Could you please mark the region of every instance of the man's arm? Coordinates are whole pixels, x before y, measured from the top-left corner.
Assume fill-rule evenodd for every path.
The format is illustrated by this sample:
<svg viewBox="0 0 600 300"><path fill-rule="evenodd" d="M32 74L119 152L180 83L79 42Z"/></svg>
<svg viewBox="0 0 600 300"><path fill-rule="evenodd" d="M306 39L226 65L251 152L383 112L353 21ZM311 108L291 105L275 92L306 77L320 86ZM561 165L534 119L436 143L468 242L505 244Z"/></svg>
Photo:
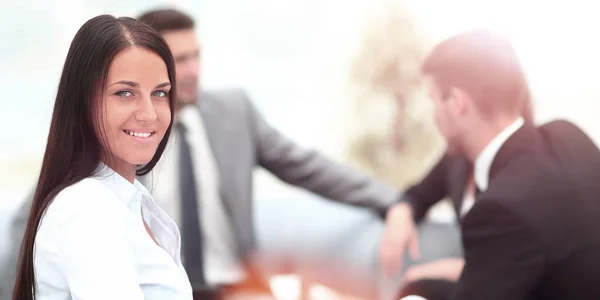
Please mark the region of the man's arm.
<svg viewBox="0 0 600 300"><path fill-rule="evenodd" d="M383 209L398 199L400 194L397 190L356 170L326 158L313 150L305 149L296 144L269 125L252 105L250 101L246 98L247 111L255 137L257 152L257 158L260 165L287 183L303 188L329 199L345 202L349 204L377 209Z"/></svg>
<svg viewBox="0 0 600 300"><path fill-rule="evenodd" d="M482 299L495 300L516 299L514 300L524 299L529 296L543 272L545 264L545 255L540 236L536 234L535 229L530 226L513 211L494 199L484 198L465 216L463 223L463 239L465 247L466 263L456 291L452 298L458 300Z"/></svg>
<svg viewBox="0 0 600 300"><path fill-rule="evenodd" d="M448 196L448 170L452 160L452 158L449 154L445 153L442 157L422 181L408 189L402 197L401 201L405 201L409 203L413 211L413 215L416 222L418 222L422 220L429 209L438 202Z"/></svg>

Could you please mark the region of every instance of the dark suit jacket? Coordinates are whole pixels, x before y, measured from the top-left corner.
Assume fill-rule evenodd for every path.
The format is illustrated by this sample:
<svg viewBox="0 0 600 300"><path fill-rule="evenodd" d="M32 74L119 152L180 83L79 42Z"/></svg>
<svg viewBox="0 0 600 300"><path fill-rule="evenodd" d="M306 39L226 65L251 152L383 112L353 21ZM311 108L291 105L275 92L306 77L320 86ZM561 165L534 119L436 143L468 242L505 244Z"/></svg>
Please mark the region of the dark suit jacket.
<svg viewBox="0 0 600 300"><path fill-rule="evenodd" d="M431 207L441 200L446 198L450 199L458 216L461 209L465 191L469 178L472 174L473 164L463 155L453 155L445 153L426 176L418 183L406 190L401 200L410 203L414 213L416 221L421 221ZM563 120L549 122L539 127L538 130L548 144L550 150L554 152L556 158L571 161L565 165L578 163L585 165L589 164L586 159L575 159L577 158L593 156L597 148L589 138L581 130L571 123Z"/></svg>
<svg viewBox="0 0 600 300"><path fill-rule="evenodd" d="M526 299L600 299L600 183L600 151L586 135L569 122L559 121L537 128L527 124L510 137L497 154L490 169L490 180L488 189L479 195L473 208L462 220L463 243L465 248L466 264L455 293L452 299L485 299L489 300Z"/></svg>
<svg viewBox="0 0 600 300"><path fill-rule="evenodd" d="M443 199L449 198L453 204L456 216L460 216L460 212L464 195L472 169L472 163L463 155L452 155L448 153L444 154L431 170L420 182L409 187L398 200L401 202L406 202L410 204L413 210L415 222L421 222L430 208ZM381 218L385 220L387 212L391 206L377 211Z"/></svg>

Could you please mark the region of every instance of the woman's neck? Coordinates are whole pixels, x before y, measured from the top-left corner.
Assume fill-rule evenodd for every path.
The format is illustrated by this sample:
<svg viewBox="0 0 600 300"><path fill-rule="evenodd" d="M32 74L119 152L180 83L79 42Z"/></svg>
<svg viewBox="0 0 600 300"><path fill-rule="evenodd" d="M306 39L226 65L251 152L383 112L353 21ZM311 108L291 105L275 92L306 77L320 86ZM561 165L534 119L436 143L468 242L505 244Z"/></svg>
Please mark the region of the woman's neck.
<svg viewBox="0 0 600 300"><path fill-rule="evenodd" d="M120 175L128 181L132 183L134 182L136 175L136 165L131 164L120 159L116 158L109 161L105 160L103 160L104 163L114 171Z"/></svg>

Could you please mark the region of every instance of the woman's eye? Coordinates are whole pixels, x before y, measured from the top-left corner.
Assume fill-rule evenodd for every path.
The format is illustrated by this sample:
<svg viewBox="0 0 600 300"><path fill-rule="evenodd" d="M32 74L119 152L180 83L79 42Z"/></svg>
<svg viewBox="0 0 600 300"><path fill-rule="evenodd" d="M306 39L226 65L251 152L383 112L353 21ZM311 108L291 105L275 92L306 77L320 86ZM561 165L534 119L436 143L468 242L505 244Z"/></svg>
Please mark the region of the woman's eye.
<svg viewBox="0 0 600 300"><path fill-rule="evenodd" d="M123 98L132 96L133 94L132 92L128 91L119 91L114 94L120 97L124 97Z"/></svg>
<svg viewBox="0 0 600 300"><path fill-rule="evenodd" d="M168 96L168 93L165 91L155 91L154 93L153 91L153 96L158 97L159 97L163 98Z"/></svg>

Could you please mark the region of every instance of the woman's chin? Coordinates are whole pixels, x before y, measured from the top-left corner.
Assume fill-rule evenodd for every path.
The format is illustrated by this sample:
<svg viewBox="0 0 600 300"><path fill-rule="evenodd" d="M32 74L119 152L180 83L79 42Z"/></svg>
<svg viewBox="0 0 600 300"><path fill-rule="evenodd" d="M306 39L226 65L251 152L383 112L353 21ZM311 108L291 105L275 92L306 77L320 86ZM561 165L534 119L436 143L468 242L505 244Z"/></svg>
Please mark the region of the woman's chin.
<svg viewBox="0 0 600 300"><path fill-rule="evenodd" d="M152 160L153 156L140 156L129 160L128 162L131 164L133 164L139 166L148 164L151 160Z"/></svg>

